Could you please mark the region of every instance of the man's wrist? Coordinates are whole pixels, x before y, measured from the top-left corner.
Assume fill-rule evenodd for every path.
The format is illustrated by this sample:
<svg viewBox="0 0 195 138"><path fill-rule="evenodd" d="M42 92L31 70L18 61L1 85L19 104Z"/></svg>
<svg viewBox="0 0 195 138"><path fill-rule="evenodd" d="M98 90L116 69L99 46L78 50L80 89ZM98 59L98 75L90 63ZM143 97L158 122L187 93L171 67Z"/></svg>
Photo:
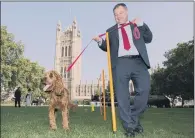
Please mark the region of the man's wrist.
<svg viewBox="0 0 195 138"><path fill-rule="evenodd" d="M102 39L101 39L97 42L100 47L102 44Z"/></svg>

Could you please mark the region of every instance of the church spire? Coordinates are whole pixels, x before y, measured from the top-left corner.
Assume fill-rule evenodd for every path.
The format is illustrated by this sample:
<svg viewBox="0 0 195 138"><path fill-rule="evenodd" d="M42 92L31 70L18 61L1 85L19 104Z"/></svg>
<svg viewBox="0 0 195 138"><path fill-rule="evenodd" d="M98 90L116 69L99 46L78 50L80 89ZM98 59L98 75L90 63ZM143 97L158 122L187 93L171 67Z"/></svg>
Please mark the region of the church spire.
<svg viewBox="0 0 195 138"><path fill-rule="evenodd" d="M61 24L61 21L59 19L57 25L57 30L60 31L61 31L61 26L62 28Z"/></svg>
<svg viewBox="0 0 195 138"><path fill-rule="evenodd" d="M76 17L74 17L73 23L76 24L77 24Z"/></svg>
<svg viewBox="0 0 195 138"><path fill-rule="evenodd" d="M61 26L61 22L62 21L58 20L58 25Z"/></svg>

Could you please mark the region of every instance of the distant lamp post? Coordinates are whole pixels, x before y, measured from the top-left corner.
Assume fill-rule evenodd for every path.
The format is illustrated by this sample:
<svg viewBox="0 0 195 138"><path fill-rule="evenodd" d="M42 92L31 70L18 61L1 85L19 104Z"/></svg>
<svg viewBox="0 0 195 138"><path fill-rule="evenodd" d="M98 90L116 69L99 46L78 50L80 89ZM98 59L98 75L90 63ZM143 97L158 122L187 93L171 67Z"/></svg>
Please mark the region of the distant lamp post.
<svg viewBox="0 0 195 138"><path fill-rule="evenodd" d="M3 84L3 74L0 73L1 84L2 82Z"/></svg>
<svg viewBox="0 0 195 138"><path fill-rule="evenodd" d="M99 78L97 78L98 83L97 88L97 94L100 95L101 94L100 89L101 78L101 74Z"/></svg>
<svg viewBox="0 0 195 138"><path fill-rule="evenodd" d="M27 87L28 88L30 88L30 83L29 79L26 79Z"/></svg>

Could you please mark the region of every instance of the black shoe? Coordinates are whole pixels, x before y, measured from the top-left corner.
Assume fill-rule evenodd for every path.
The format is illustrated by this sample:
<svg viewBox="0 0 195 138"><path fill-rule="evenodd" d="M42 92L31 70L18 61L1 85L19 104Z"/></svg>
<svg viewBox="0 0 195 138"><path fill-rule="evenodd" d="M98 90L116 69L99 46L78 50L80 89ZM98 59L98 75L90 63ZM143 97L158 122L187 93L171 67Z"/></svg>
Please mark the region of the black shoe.
<svg viewBox="0 0 195 138"><path fill-rule="evenodd" d="M131 128L126 128L125 131L126 129L125 135L128 137L135 137L135 133L133 129Z"/></svg>
<svg viewBox="0 0 195 138"><path fill-rule="evenodd" d="M140 125L139 125L134 129L134 133L135 132L139 134L143 133L144 131L142 126Z"/></svg>

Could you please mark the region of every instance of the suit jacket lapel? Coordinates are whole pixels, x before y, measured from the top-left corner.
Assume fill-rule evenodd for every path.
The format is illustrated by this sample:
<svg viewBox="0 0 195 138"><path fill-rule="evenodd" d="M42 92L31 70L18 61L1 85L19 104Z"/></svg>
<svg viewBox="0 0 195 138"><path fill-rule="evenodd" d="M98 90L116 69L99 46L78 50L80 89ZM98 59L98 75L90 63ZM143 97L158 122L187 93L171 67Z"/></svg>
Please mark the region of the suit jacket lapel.
<svg viewBox="0 0 195 138"><path fill-rule="evenodd" d="M114 32L117 39L119 40L119 38L118 27L117 23L114 27L115 31Z"/></svg>
<svg viewBox="0 0 195 138"><path fill-rule="evenodd" d="M112 30L113 29L110 34L111 37L109 38L112 39L113 43L114 41L113 45L114 43L113 48L116 49L114 48L118 49L119 45L119 36L118 29L118 25L117 24L114 26L113 26Z"/></svg>
<svg viewBox="0 0 195 138"><path fill-rule="evenodd" d="M135 44L135 40L133 32L134 28L134 25L132 24L130 24L130 27L131 31L134 44Z"/></svg>
<svg viewBox="0 0 195 138"><path fill-rule="evenodd" d="M118 53L119 45L119 31L117 23L115 26L115 36L116 40L115 38L116 44L117 53Z"/></svg>

